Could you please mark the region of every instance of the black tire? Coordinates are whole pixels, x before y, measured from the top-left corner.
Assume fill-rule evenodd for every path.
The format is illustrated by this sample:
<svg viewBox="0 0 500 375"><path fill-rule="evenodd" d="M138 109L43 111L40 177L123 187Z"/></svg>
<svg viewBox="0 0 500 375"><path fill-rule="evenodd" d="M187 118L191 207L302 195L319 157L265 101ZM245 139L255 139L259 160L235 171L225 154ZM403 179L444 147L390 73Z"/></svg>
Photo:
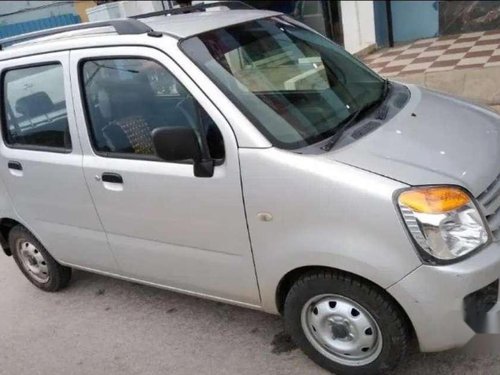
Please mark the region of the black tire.
<svg viewBox="0 0 500 375"><path fill-rule="evenodd" d="M13 258L22 272L29 281L38 288L47 292L55 292L64 288L69 284L71 277L71 268L60 265L47 251L43 245L24 227L19 225L12 228L9 234L9 243ZM43 276L41 273L38 277L30 271L23 261L24 257L20 254L21 250L21 245L31 244L35 250L33 250L38 258L42 260L43 266ZM46 277L46 280L41 281L39 277Z"/></svg>
<svg viewBox="0 0 500 375"><path fill-rule="evenodd" d="M411 335L407 320L401 310L383 290L357 277L345 273L333 272L314 272L303 275L293 284L286 298L284 308L284 316L286 329L298 347L302 349L307 356L320 366L336 374L363 375L383 373L396 367L407 353L411 340ZM373 360L369 363L359 365L340 363L324 355L313 346L304 331L301 320L303 308L312 298L324 295L334 295L346 297L355 302L367 311L378 326L382 339L380 351L374 352ZM312 304L313 313L317 313Z"/></svg>

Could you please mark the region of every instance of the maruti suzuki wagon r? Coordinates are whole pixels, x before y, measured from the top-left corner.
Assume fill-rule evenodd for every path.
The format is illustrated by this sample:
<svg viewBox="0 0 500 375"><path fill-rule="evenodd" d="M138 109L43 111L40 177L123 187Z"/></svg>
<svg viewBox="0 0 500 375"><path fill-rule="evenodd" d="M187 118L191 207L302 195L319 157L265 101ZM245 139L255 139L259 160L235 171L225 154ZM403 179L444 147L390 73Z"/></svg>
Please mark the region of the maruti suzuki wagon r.
<svg viewBox="0 0 500 375"><path fill-rule="evenodd" d="M0 40L1 113L0 170L0 240L6 255L11 255L28 280L43 291L56 291L66 286L74 268L282 315L287 329L296 344L317 364L337 374L372 374L395 368L414 343L423 352L446 350L466 344L476 333L500 332L498 295L500 270L500 116L486 108L419 87L385 80L331 41L283 14L227 5L218 10L203 6L124 19L75 25Z"/></svg>

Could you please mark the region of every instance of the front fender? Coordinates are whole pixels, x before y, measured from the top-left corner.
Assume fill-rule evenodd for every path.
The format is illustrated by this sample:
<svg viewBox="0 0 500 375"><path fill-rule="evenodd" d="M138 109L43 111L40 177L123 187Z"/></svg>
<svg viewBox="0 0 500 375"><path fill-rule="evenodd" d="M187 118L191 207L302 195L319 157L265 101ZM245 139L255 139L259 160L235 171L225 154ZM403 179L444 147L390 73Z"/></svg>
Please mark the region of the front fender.
<svg viewBox="0 0 500 375"><path fill-rule="evenodd" d="M411 244L397 214L392 198L394 191L406 186L399 182L319 156L298 154L277 149L240 149L240 157L244 197L263 307L267 311L277 313L275 294L282 277L293 269L306 266L322 266L340 269L363 277L384 288L388 288L419 266L421 262ZM266 221L261 220L263 212L269 214Z"/></svg>

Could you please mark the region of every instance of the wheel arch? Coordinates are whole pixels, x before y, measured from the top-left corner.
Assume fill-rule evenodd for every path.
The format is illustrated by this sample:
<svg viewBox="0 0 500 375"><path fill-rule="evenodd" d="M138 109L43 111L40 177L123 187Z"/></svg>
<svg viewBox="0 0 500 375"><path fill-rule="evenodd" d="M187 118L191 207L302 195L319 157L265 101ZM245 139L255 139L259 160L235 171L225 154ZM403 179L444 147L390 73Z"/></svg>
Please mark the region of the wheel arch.
<svg viewBox="0 0 500 375"><path fill-rule="evenodd" d="M277 286L275 294L276 302L276 307L280 314L283 315L283 310L286 297L292 286L299 278L309 273L324 272L335 272L351 276L369 284L380 292L388 296L392 301L400 310L404 316L412 333L413 338L416 338L415 330L409 316L401 305L388 291L372 281L356 274L332 267L324 266L303 266L291 270L282 277Z"/></svg>
<svg viewBox="0 0 500 375"><path fill-rule="evenodd" d="M3 249L4 253L8 256L12 256L12 249L10 249L9 240L9 235L11 230L16 226L21 226L27 230L34 235L30 228L29 229L26 225L19 221L10 217L2 217L0 220L0 243Z"/></svg>
<svg viewBox="0 0 500 375"><path fill-rule="evenodd" d="M0 244L4 252L7 256L11 256L12 254L10 247L8 237L9 239L9 234L12 228L18 225L25 226L17 220L5 217L0 219Z"/></svg>

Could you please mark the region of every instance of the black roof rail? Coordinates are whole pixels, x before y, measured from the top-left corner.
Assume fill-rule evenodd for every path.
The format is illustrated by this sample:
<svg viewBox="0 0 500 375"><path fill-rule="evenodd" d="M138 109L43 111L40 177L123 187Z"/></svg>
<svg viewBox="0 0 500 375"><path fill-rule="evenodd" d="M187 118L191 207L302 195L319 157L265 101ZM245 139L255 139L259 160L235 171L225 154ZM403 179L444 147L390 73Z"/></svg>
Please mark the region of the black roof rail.
<svg viewBox="0 0 500 375"><path fill-rule="evenodd" d="M219 7L221 6L226 7L231 10L251 9L255 9L255 8L241 1L217 1L215 2L198 4L193 6L189 6L169 9L160 11L152 12L128 17L134 19L139 19L152 17L164 15L173 15L189 13L198 12L202 12L209 8Z"/></svg>
<svg viewBox="0 0 500 375"><path fill-rule="evenodd" d="M107 21L91 22L71 25L44 30L19 35L2 39L0 39L0 50L7 46L26 41L39 38L66 32L103 27L108 27L110 26L114 28L117 34L122 35L142 34L151 32L154 30L142 22L132 19L116 19Z"/></svg>

